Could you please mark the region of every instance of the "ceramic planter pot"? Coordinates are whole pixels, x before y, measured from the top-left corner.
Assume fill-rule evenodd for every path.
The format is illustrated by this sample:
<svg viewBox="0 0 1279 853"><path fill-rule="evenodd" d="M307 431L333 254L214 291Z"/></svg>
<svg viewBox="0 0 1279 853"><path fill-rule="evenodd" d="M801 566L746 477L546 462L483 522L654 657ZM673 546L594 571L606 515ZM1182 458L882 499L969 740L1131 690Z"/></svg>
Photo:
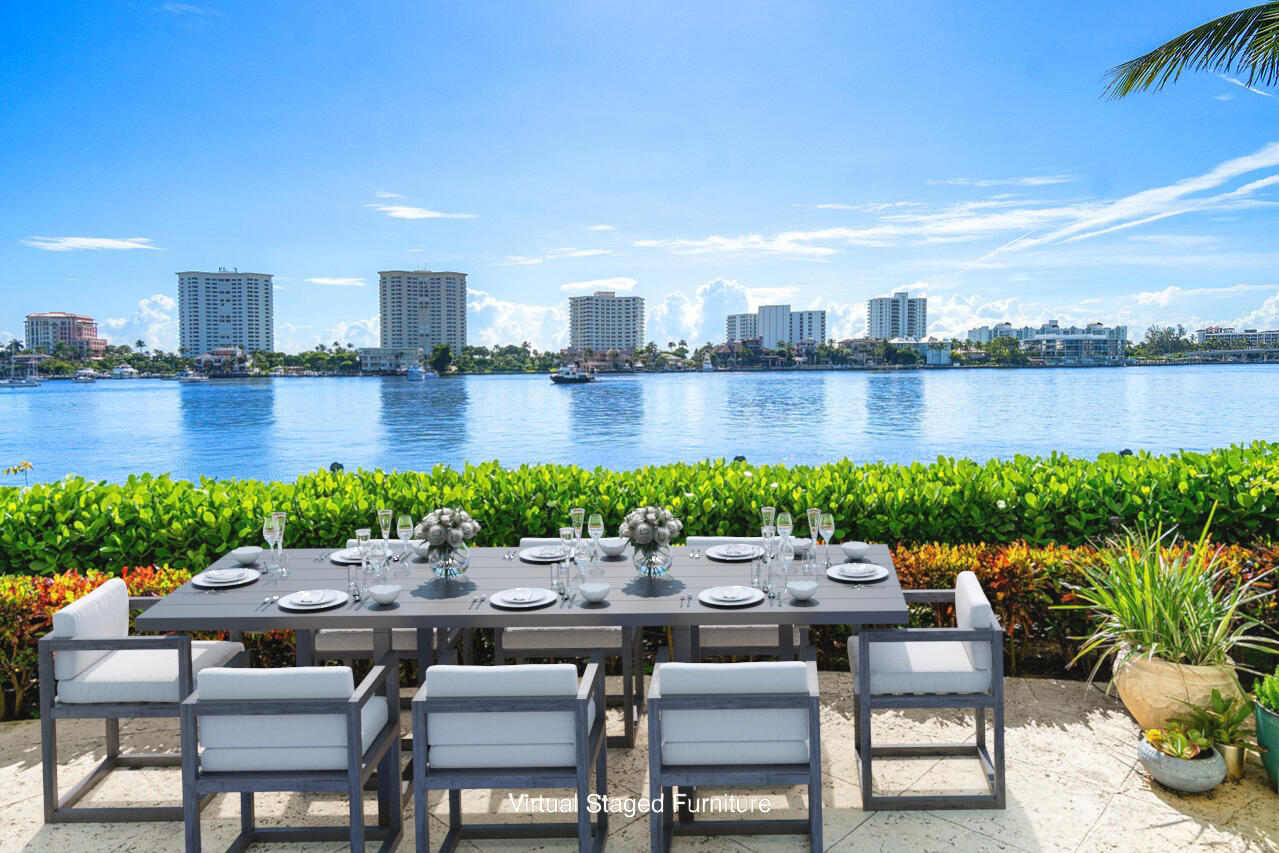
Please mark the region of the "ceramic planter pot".
<svg viewBox="0 0 1279 853"><path fill-rule="evenodd" d="M1244 746L1236 744L1234 745L1217 743L1213 746L1223 757L1226 767L1226 778L1230 781L1238 781L1243 778L1247 755L1247 751Z"/></svg>
<svg viewBox="0 0 1279 853"><path fill-rule="evenodd" d="M1272 787L1279 791L1279 715L1254 702L1257 734L1257 742L1261 749L1261 758Z"/></svg>
<svg viewBox="0 0 1279 853"><path fill-rule="evenodd" d="M1125 656L1120 652L1122 662L1115 671L1113 682L1124 704L1143 730L1166 728L1169 718L1185 713L1187 704L1208 705L1214 688L1226 698L1243 696L1232 665L1194 666L1169 662L1156 657L1150 658L1134 655Z"/></svg>
<svg viewBox="0 0 1279 853"><path fill-rule="evenodd" d="M1221 754L1214 748L1191 759L1182 759L1167 755L1154 747L1142 736L1139 740L1138 757L1141 764L1154 780L1171 789L1186 793L1202 793L1212 790L1226 778L1226 764Z"/></svg>

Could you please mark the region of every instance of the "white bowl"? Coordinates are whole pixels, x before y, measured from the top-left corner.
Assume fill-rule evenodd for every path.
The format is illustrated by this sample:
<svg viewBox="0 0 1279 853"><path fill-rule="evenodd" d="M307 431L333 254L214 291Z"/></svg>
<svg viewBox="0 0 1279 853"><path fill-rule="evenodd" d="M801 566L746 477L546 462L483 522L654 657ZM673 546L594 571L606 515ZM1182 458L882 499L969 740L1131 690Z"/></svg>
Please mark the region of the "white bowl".
<svg viewBox="0 0 1279 853"><path fill-rule="evenodd" d="M599 542L601 549L607 556L614 557L621 556L624 552L628 544L628 540L622 537L612 537L610 538L601 538Z"/></svg>
<svg viewBox="0 0 1279 853"><path fill-rule="evenodd" d="M233 549L231 552L233 558L240 566L248 566L254 564L260 556L262 552L262 548L258 546L244 546Z"/></svg>
<svg viewBox="0 0 1279 853"><path fill-rule="evenodd" d="M368 591L372 598L378 603L384 605L388 605L394 602L402 590L401 585L377 585L369 587Z"/></svg>
<svg viewBox="0 0 1279 853"><path fill-rule="evenodd" d="M870 544L859 541L843 542L840 547L845 556L850 560L859 560L866 556L870 549Z"/></svg>
<svg viewBox="0 0 1279 853"><path fill-rule="evenodd" d="M806 601L814 595L817 589L817 583L813 581L793 581L788 584L787 589L793 599L797 601Z"/></svg>
<svg viewBox="0 0 1279 853"><path fill-rule="evenodd" d="M589 602L594 603L599 603L605 600L611 588L610 584L602 582L588 582L580 585L578 588L584 599Z"/></svg>

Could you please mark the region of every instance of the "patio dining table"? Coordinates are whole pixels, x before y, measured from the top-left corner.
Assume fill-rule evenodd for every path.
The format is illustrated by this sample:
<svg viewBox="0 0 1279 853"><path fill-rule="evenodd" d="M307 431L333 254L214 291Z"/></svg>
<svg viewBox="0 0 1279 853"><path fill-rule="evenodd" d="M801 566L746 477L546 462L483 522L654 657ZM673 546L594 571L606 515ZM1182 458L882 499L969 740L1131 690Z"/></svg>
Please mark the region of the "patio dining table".
<svg viewBox="0 0 1279 853"><path fill-rule="evenodd" d="M372 629L375 659L390 649L392 629L441 630L455 628L604 626L669 626L672 630L673 660L697 660L699 625L777 624L782 655L794 651L792 625L894 625L908 622L908 609L887 546L873 545L865 560L889 568L889 577L876 583L843 583L827 578L823 569L804 576L797 565L790 578L818 581L817 593L808 602L795 602L784 596L749 607L710 607L697 600L701 591L728 584L750 586L750 562L717 562L706 557L692 558L687 547L672 547L673 563L668 574L653 579L637 574L629 556L586 566L586 580L611 583L608 599L598 605L585 602L579 594L575 600L527 610L500 609L489 603L494 593L514 587L549 587L549 566L504 558L506 548L470 548L470 568L462 578L436 578L425 561L417 557L391 563L387 582L404 587L396 603L380 606L367 597L319 612L286 611L265 598L311 589L347 590L348 568L326 559L333 549L286 549L283 554L289 575L271 574L243 587L205 591L188 582L136 616L137 631L225 631L253 633L281 630L296 632L299 661L308 658L314 631L327 628ZM230 568L236 563L228 553L208 568Z"/></svg>

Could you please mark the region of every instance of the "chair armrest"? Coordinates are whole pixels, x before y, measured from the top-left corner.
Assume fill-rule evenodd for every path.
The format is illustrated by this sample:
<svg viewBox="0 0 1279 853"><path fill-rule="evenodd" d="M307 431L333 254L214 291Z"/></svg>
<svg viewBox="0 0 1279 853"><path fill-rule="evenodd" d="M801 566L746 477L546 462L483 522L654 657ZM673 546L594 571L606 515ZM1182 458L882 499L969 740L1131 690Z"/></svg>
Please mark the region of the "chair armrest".
<svg viewBox="0 0 1279 853"><path fill-rule="evenodd" d="M594 694L603 689L604 671L599 661L593 658L587 665L580 681L576 698L578 702L588 701Z"/></svg>
<svg viewBox="0 0 1279 853"><path fill-rule="evenodd" d="M808 694L810 698L820 698L819 686L817 668L815 661L806 661L807 675L807 682Z"/></svg>
<svg viewBox="0 0 1279 853"><path fill-rule="evenodd" d="M323 715L343 715L348 713L349 700L335 699L324 700L308 699L250 699L228 700L199 700L197 691L193 691L181 704L184 710L196 716L264 716L290 714Z"/></svg>
<svg viewBox="0 0 1279 853"><path fill-rule="evenodd" d="M132 636L109 638L60 638L47 634L38 641L39 646L51 651L100 651L156 649L186 650L189 654L191 639L188 635L179 634L159 636Z"/></svg>
<svg viewBox="0 0 1279 853"><path fill-rule="evenodd" d="M922 589L918 590L903 590L904 598L908 604L917 603L954 603L955 593L953 589Z"/></svg>
<svg viewBox="0 0 1279 853"><path fill-rule="evenodd" d="M129 596L129 609L132 611L145 611L157 603L162 600L163 596L155 595L149 595L145 596Z"/></svg>
<svg viewBox="0 0 1279 853"><path fill-rule="evenodd" d="M991 642L997 636L1002 635L1002 630L997 624L995 628L985 629L933 628L908 628L865 630L860 632L858 637L869 643L880 642L930 642L963 641Z"/></svg>
<svg viewBox="0 0 1279 853"><path fill-rule="evenodd" d="M649 700L657 699L661 700L660 679L660 664L670 662L670 656L669 648L662 646L657 650L655 660L654 668L649 680L648 692L647 696Z"/></svg>
<svg viewBox="0 0 1279 853"><path fill-rule="evenodd" d="M362 708L377 692L378 685L386 685L390 668L394 665L389 654L382 658L369 672L357 687L348 702L353 703Z"/></svg>

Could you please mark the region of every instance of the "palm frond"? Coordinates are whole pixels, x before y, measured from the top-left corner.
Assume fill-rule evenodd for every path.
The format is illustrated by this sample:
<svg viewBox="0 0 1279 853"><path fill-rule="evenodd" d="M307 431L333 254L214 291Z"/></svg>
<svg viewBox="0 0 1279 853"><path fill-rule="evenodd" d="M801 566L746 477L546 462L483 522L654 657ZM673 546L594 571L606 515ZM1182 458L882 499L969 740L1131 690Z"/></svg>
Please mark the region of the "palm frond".
<svg viewBox="0 0 1279 853"><path fill-rule="evenodd" d="M1169 83L1177 81L1184 70L1236 73L1250 86L1272 86L1279 82L1279 2L1268 2L1226 15L1180 35L1142 56L1112 68L1107 72L1105 95L1111 99L1118 99L1133 92L1151 89L1159 90Z"/></svg>

